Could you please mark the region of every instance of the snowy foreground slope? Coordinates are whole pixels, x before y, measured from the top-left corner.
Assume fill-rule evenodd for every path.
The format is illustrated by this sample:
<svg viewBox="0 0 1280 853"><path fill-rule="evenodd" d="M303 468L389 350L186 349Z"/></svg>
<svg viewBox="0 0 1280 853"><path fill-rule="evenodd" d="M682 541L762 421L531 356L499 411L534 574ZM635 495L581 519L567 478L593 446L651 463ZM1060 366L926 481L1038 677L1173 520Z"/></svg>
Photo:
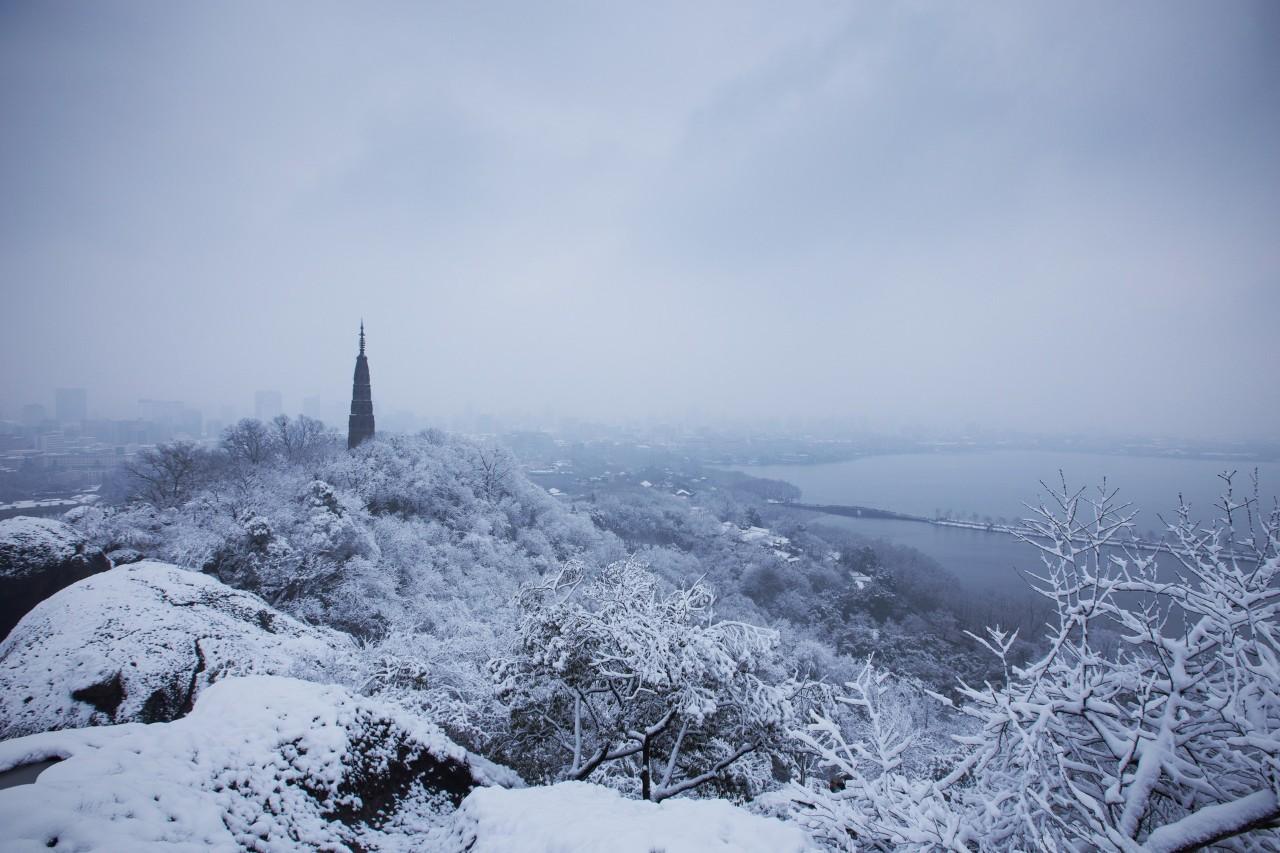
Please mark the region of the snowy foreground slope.
<svg viewBox="0 0 1280 853"><path fill-rule="evenodd" d="M152 722L172 720L189 711L197 695L216 680L234 674L291 674L300 668L315 667L349 652L351 638L332 630L309 626L276 611L254 595L225 586L211 577L149 560L97 574L60 591L27 614L0 645L0 739L57 729L135 721Z"/></svg>
<svg viewBox="0 0 1280 853"><path fill-rule="evenodd" d="M615 791L580 782L512 791L480 786L519 786L516 775L464 751L431 725L382 702L354 696L342 688L277 677L228 678L204 691L191 715L171 723L129 724L37 734L0 743L0 771L60 757L32 783L0 790L0 849L7 851L65 850L78 851L314 851L445 851L449 853L577 853L581 851L797 853L811 849L799 828L751 814L722 801L673 799L659 804L622 799Z"/></svg>
<svg viewBox="0 0 1280 853"><path fill-rule="evenodd" d="M342 688L277 677L229 678L208 688L188 717L169 723L133 724L43 733L0 743L0 771L52 758L66 759L44 771L36 782L0 791L1 850L143 851L148 850L381 850L440 849L451 833L446 825L456 803L477 784L520 784L513 773L467 753L430 724L380 702L354 696Z"/></svg>

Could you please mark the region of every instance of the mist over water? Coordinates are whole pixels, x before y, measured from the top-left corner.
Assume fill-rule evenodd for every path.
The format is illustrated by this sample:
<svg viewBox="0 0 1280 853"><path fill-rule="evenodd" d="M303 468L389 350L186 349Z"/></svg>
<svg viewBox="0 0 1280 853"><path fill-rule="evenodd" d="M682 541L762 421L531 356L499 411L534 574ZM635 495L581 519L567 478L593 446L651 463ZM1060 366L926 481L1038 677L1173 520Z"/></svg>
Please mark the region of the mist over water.
<svg viewBox="0 0 1280 853"><path fill-rule="evenodd" d="M1057 508L1041 481L1057 489L1061 471L1070 489L1085 487L1085 497L1097 498L1104 477L1109 490L1118 489L1117 501L1137 511L1134 531L1143 537L1164 538L1161 517L1172 522L1180 494L1192 509L1192 517L1207 525L1222 515L1216 506L1226 486L1218 475L1235 471L1232 496L1237 502L1253 495L1252 473L1258 473L1260 502L1268 510L1280 488L1280 462L1239 463L1210 459L1180 459L1077 453L1003 450L874 456L826 464L745 466L738 469L755 476L788 481L801 489L803 502L871 507L931 518L937 514L960 519L1017 521L1033 515L1027 506ZM1040 552L1008 535L894 520L815 515L812 523L848 529L860 535L914 548L932 557L968 586L1018 592L1027 586L1018 571L1040 571ZM1242 512L1235 520L1243 526L1246 519Z"/></svg>
<svg viewBox="0 0 1280 853"><path fill-rule="evenodd" d="M1096 497L1105 478L1108 490L1118 490L1118 500L1142 512L1136 522L1141 530L1162 528L1157 514L1171 519L1181 494L1197 516L1207 523L1219 513L1213 508L1226 486L1218 475L1235 471L1232 488L1237 500L1252 494L1251 474L1258 471L1260 491L1270 506L1269 496L1280 492L1280 463L1036 451L1001 450L869 456L845 462L813 465L765 465L740 468L754 475L791 482L802 490L804 502L858 505L930 517L939 512L950 517L989 516L1020 520L1049 497L1041 482L1057 489L1063 475L1070 490L1085 487L1087 496Z"/></svg>

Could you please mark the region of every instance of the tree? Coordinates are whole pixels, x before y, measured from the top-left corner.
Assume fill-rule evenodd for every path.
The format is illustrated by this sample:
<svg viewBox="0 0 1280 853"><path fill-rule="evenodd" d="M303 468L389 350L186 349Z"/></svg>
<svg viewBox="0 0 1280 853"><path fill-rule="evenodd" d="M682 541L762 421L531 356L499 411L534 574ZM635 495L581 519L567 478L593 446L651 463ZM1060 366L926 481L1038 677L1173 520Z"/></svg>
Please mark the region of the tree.
<svg viewBox="0 0 1280 853"><path fill-rule="evenodd" d="M292 463L308 462L316 459L326 447L334 442L334 436L321 421L304 415L292 420L288 415L281 414L275 417L271 423L273 444L277 447L286 460Z"/></svg>
<svg viewBox="0 0 1280 853"><path fill-rule="evenodd" d="M525 588L520 597L516 647L509 657L491 662L500 698L511 707L513 728L525 744L549 743L559 750L560 778L584 780L606 765L620 764L635 774L642 798L659 801L717 780L738 762L781 741L792 712L793 683L771 681L771 668L777 664L777 632L741 623L713 621L711 591L701 583L661 596L656 578L633 558L609 565L588 582L581 563L571 562L547 582Z"/></svg>
<svg viewBox="0 0 1280 853"><path fill-rule="evenodd" d="M514 461L506 450L495 445L489 444L477 447L474 460L475 477L479 484L480 492L490 503L508 494L508 481L515 467Z"/></svg>
<svg viewBox="0 0 1280 853"><path fill-rule="evenodd" d="M190 441L178 441L140 451L133 459L125 462L123 466L130 495L162 508L180 505L190 498L202 483L210 468L211 460L209 452Z"/></svg>
<svg viewBox="0 0 1280 853"><path fill-rule="evenodd" d="M255 466L262 464L270 459L275 455L277 447L272 431L258 419L246 418L223 431L222 446L233 460Z"/></svg>
<svg viewBox="0 0 1280 853"><path fill-rule="evenodd" d="M868 672L850 686L846 702L868 720L873 736L850 744L837 720L820 714L796 736L848 780L842 792L796 791L799 816L819 834L847 839L851 835L870 847L969 849L1088 849L1122 851L1188 851L1215 844L1276 849L1280 816L1280 600L1280 508L1260 515L1257 498L1236 500L1227 475L1220 520L1208 528L1197 526L1185 505L1169 527L1174 568L1160 568L1151 554L1125 550L1134 515L1103 487L1096 499L1054 488L1055 509L1040 508L1024 539L1042 551L1045 571L1033 580L1057 610L1044 655L1024 668L1013 666L1009 653L1016 635L993 628L980 641L1002 663L1003 684L961 688L964 699L958 710L976 724L956 760L933 779L910 774L900 767L914 740L885 705L885 676Z"/></svg>

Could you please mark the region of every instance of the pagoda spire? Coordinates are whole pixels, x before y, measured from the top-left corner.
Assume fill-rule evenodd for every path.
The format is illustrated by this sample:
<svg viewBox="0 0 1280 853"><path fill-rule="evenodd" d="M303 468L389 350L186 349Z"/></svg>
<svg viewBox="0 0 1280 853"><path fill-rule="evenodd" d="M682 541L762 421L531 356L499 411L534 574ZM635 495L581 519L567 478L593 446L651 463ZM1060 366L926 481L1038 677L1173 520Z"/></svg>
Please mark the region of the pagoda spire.
<svg viewBox="0 0 1280 853"><path fill-rule="evenodd" d="M372 403L370 375L366 351L366 340L364 326L361 318L359 337L359 348L354 371L352 399L349 420L348 448L353 449L366 440L373 437L375 433L375 426Z"/></svg>

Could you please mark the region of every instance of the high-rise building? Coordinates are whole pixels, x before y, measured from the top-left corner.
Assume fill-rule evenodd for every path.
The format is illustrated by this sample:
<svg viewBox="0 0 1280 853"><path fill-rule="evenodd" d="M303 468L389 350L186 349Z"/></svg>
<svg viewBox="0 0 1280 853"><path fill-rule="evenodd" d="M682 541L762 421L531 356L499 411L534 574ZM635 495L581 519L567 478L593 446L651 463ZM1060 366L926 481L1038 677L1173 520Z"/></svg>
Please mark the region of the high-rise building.
<svg viewBox="0 0 1280 853"><path fill-rule="evenodd" d="M87 420L87 391L82 388L60 388L55 390L55 419L61 423L79 423Z"/></svg>
<svg viewBox="0 0 1280 853"><path fill-rule="evenodd" d="M325 418L325 403L322 397L315 395L304 396L302 403L302 414L308 417L323 421Z"/></svg>
<svg viewBox="0 0 1280 853"><path fill-rule="evenodd" d="M255 416L258 420L266 422L283 413L282 396L279 391L271 390L260 390L255 393Z"/></svg>
<svg viewBox="0 0 1280 853"><path fill-rule="evenodd" d="M370 374L365 349L365 335L362 321L360 322L359 347L354 373L352 399L349 420L348 446L351 450L375 434L375 425L372 404Z"/></svg>
<svg viewBox="0 0 1280 853"><path fill-rule="evenodd" d="M201 410L185 407L181 411L174 427L179 434L192 438L200 438L204 432L204 420Z"/></svg>
<svg viewBox="0 0 1280 853"><path fill-rule="evenodd" d="M144 421L152 423L171 427L179 421L185 408L183 401L171 400L139 399L138 403L139 415Z"/></svg>
<svg viewBox="0 0 1280 853"><path fill-rule="evenodd" d="M42 434L36 437L35 442L35 449L48 453L58 453L65 452L70 448L70 444L67 438L61 431Z"/></svg>

